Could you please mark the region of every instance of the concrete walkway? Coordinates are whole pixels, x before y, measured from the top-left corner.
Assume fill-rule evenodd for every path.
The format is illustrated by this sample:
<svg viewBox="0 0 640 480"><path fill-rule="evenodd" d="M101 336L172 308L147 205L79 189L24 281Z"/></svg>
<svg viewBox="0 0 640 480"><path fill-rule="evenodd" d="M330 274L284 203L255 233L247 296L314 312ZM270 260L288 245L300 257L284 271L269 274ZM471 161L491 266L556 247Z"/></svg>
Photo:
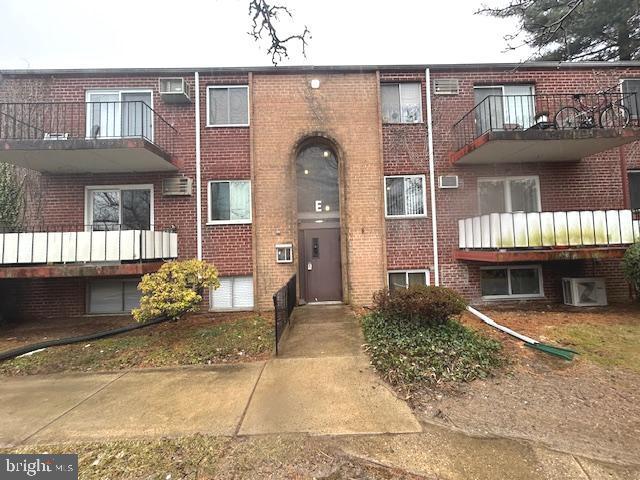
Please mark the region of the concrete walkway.
<svg viewBox="0 0 640 480"><path fill-rule="evenodd" d="M345 306L311 306L296 309L293 323L281 344L281 356L265 362L188 368L137 370L119 373L45 375L3 379L0 391L0 446L9 447L22 444L160 436L176 436L197 433L224 435L304 432L313 434L400 433L420 432L421 428L406 403L397 398L376 376L362 350L361 331L351 311Z"/></svg>

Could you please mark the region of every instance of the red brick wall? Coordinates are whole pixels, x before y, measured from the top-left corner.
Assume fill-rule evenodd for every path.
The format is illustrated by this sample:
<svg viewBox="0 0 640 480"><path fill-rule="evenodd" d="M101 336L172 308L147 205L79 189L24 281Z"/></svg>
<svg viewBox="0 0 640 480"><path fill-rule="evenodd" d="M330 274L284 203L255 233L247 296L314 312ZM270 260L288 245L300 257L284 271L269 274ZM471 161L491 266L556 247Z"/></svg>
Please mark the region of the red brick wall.
<svg viewBox="0 0 640 480"><path fill-rule="evenodd" d="M434 122L434 150L436 161L436 175L459 175L460 187L454 190L437 190L439 258L441 266L441 279L443 284L458 289L470 298L476 299L480 296L477 267L454 261L452 251L457 247L458 237L457 219L477 215L477 178L483 176L538 175L540 180L542 210L623 208L622 179L625 172L621 171L618 149L585 158L578 162L481 165L450 165L449 153L455 150L452 126L475 105L473 85L492 85L522 83L534 83L536 93L594 92L614 85L622 78L640 78L640 69L563 69L531 70L523 68L499 71L484 69L469 71L432 71L432 78L457 78L460 82L460 94L451 96L432 95ZM610 297L618 300L626 297L628 290L614 261L589 267L592 274L606 276ZM554 267L545 264L545 292L550 299L560 298L559 282L552 273L558 269L581 270L580 262L573 262L570 266ZM625 147L628 166L640 165L640 152L636 143Z"/></svg>

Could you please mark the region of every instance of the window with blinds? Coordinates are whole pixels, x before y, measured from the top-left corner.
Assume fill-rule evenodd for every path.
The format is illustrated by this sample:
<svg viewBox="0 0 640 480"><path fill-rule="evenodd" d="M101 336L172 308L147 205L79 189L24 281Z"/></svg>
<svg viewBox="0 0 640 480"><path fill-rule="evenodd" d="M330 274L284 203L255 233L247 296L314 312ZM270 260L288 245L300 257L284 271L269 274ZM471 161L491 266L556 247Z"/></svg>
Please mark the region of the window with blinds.
<svg viewBox="0 0 640 480"><path fill-rule="evenodd" d="M139 307L141 293L137 288L140 279L132 280L104 280L94 281L89 284L88 299L88 313L93 314L121 314L130 313L133 308Z"/></svg>
<svg viewBox="0 0 640 480"><path fill-rule="evenodd" d="M252 310L254 305L253 284L253 278L250 276L238 276L236 277L225 277L219 278L220 287L210 293L210 306L211 310Z"/></svg>
<svg viewBox="0 0 640 480"><path fill-rule="evenodd" d="M398 83L394 84L381 84L381 94L382 116L383 123L418 123L422 122L422 96L420 83Z"/></svg>
<svg viewBox="0 0 640 480"><path fill-rule="evenodd" d="M237 86L209 86L207 89L207 126L249 126L249 113L248 86L239 85Z"/></svg>
<svg viewBox="0 0 640 480"><path fill-rule="evenodd" d="M385 177L385 209L387 217L421 217L426 216L425 175L411 175L409 176L393 176Z"/></svg>

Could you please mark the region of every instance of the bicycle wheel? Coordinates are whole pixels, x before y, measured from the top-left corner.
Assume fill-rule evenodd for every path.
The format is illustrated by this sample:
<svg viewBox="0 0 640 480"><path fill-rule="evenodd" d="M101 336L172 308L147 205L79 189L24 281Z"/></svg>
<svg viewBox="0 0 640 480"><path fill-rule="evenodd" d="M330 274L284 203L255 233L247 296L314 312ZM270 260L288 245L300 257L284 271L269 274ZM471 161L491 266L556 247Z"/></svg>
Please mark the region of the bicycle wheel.
<svg viewBox="0 0 640 480"><path fill-rule="evenodd" d="M580 120L581 114L579 110L573 107L562 107L556 114L554 120L557 129L575 129L579 128L580 124Z"/></svg>
<svg viewBox="0 0 640 480"><path fill-rule="evenodd" d="M600 126L603 128L624 128L629 124L631 116L630 111L623 105L616 104L608 107L600 114Z"/></svg>

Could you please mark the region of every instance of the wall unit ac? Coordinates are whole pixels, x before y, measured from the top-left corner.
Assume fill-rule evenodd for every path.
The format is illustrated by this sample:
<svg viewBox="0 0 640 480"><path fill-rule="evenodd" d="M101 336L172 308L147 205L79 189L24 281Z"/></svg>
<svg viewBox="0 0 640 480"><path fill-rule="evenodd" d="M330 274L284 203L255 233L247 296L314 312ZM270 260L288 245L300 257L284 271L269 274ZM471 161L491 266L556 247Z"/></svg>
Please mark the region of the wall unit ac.
<svg viewBox="0 0 640 480"><path fill-rule="evenodd" d="M574 306L602 306L607 305L607 300L605 282L603 278L563 278L562 281L564 304Z"/></svg>
<svg viewBox="0 0 640 480"><path fill-rule="evenodd" d="M159 78L159 92L162 99L167 103L179 104L184 103L190 103L189 85L186 83L184 78L176 77Z"/></svg>
<svg viewBox="0 0 640 480"><path fill-rule="evenodd" d="M439 176L439 188L444 189L453 189L458 188L459 184L458 177L457 175L446 175L444 176Z"/></svg>
<svg viewBox="0 0 640 480"><path fill-rule="evenodd" d="M444 78L440 79L434 79L434 93L437 95L455 95L459 94L459 80L454 78Z"/></svg>
<svg viewBox="0 0 640 480"><path fill-rule="evenodd" d="M162 184L162 192L164 196L190 196L192 193L192 179L185 177L173 177L169 178L163 179Z"/></svg>

